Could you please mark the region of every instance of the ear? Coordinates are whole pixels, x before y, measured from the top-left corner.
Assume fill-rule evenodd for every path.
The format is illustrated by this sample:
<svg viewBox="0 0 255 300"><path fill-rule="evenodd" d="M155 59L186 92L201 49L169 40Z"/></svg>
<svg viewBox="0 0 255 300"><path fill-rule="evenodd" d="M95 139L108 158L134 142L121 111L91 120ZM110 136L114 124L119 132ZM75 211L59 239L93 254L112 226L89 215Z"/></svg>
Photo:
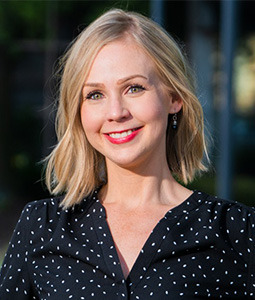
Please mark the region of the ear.
<svg viewBox="0 0 255 300"><path fill-rule="evenodd" d="M169 113L172 114L178 113L182 108L183 104L183 100L180 97L180 96L173 93L172 92L169 98L170 98L169 101L170 99L169 108Z"/></svg>

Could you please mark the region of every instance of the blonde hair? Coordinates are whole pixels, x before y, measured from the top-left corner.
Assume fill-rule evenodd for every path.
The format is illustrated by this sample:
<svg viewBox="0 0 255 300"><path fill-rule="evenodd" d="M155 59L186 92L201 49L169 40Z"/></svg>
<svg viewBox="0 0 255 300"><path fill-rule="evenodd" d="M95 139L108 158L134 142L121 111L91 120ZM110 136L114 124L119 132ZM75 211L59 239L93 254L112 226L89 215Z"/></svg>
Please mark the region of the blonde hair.
<svg viewBox="0 0 255 300"><path fill-rule="evenodd" d="M82 128L80 116L80 108L82 96L82 88L94 59L102 47L108 43L121 38L126 34L132 37L137 43L153 60L160 77L164 84L175 96L183 100L182 110L178 114L178 130L173 130L169 121L167 132L166 150L168 165L172 173L185 183L192 180L196 171L206 169L202 161L203 153L206 149L203 130L203 114L201 106L195 94L193 76L186 59L177 44L168 33L153 21L139 14L132 12L125 12L119 9L114 9L107 12L97 19L82 32L71 45L69 49L63 57L61 63L61 78L58 108L56 120L56 130L58 143L46 160L46 184L50 192L54 195L64 193L65 195L62 204L65 208L70 207L80 202L82 198L92 193L94 189L107 182L104 157L90 145Z"/></svg>

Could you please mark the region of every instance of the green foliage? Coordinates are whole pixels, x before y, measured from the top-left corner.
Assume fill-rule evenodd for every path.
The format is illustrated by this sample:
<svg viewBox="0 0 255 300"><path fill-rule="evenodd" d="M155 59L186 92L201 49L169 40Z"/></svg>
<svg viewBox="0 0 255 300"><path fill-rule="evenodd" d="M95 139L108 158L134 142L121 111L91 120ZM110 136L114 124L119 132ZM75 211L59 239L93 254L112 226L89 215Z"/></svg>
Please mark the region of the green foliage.
<svg viewBox="0 0 255 300"><path fill-rule="evenodd" d="M0 42L3 43L9 42L13 39L17 38L18 39L38 38L42 37L45 33L45 18L46 6L48 1L0 1Z"/></svg>
<svg viewBox="0 0 255 300"><path fill-rule="evenodd" d="M255 180L254 176L252 176L236 175L233 180L233 195L231 200L237 201L246 205L251 206L255 206L255 195L254 184ZM211 195L217 195L216 180L216 174L210 173L205 173L203 176L199 177L190 184L187 187L193 190L199 190L207 193Z"/></svg>
<svg viewBox="0 0 255 300"><path fill-rule="evenodd" d="M251 176L242 176L238 175L234 180L234 185L233 183L234 189L234 196L233 196L236 201L241 202L247 205L251 206L255 206L255 193L254 186L255 178Z"/></svg>
<svg viewBox="0 0 255 300"><path fill-rule="evenodd" d="M74 29L72 26L72 22L76 28L82 23L86 26L102 13L114 7L129 10L134 10L148 15L149 7L149 1L127 1L129 0L121 1L57 1L29 0L12 0L8 1L0 1L0 44L10 44L16 39L45 39L58 29L63 31L63 27L67 28L67 32ZM57 28L60 24L61 28ZM72 36L68 38L73 38Z"/></svg>
<svg viewBox="0 0 255 300"><path fill-rule="evenodd" d="M8 245L4 245L4 246L0 248L0 269L2 264L3 263L4 257L7 250Z"/></svg>

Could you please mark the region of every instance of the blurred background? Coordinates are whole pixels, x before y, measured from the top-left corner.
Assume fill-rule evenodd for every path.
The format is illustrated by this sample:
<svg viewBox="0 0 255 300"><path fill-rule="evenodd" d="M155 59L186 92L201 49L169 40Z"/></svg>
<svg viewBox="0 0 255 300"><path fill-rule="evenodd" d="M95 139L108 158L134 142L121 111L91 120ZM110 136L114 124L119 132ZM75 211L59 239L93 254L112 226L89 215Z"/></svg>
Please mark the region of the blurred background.
<svg viewBox="0 0 255 300"><path fill-rule="evenodd" d="M56 142L54 127L55 108L54 103L56 91L54 87L53 71L58 58L65 50L67 46L88 24L105 11L113 7L136 11L151 17L163 26L179 42L191 61L197 75L197 94L204 109L209 145L209 153L212 163L210 171L194 181L189 187L241 202L251 206L255 204L255 29L254 15L255 1L126 1L0 1L0 264L15 225L23 207L27 202L49 196L41 179L42 166L39 162L49 153Z"/></svg>

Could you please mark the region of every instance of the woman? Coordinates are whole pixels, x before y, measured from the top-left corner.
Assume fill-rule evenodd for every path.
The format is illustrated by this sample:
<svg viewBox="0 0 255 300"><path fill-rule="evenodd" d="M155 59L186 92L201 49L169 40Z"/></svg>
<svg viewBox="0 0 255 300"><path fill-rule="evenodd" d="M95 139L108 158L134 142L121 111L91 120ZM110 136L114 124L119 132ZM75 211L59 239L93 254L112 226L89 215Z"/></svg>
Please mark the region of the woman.
<svg viewBox="0 0 255 300"><path fill-rule="evenodd" d="M64 57L57 118L58 144L47 160L46 181L51 194L62 196L30 203L25 207L14 234L1 271L0 299L39 299L43 300L68 299L190 299L255 299L254 240L254 215L251 209L239 204L215 198L200 192L190 190L179 184L175 178L185 183L192 180L196 171L206 170L201 158L206 150L204 139L202 111L198 100L195 96L191 72L184 57L176 43L164 30L150 20L138 14L115 9L104 14L82 32Z"/></svg>

